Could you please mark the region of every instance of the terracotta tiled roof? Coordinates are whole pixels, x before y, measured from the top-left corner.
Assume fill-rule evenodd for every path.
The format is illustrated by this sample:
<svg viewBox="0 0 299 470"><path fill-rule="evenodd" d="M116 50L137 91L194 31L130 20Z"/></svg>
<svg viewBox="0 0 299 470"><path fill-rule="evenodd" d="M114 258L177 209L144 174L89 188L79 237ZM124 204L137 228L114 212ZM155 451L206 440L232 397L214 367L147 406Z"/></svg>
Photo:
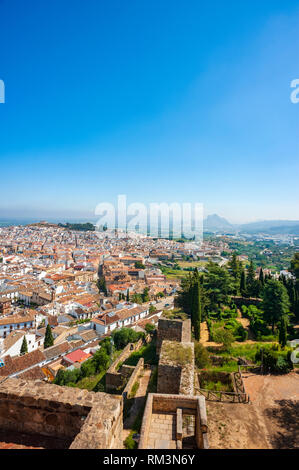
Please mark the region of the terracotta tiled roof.
<svg viewBox="0 0 299 470"><path fill-rule="evenodd" d="M71 349L77 348L85 345L85 340L84 342L81 338L80 340L73 340L69 342L71 346Z"/></svg>
<svg viewBox="0 0 299 470"><path fill-rule="evenodd" d="M86 353L80 349L77 350L65 356L65 359L67 359L72 362L82 362L91 357L91 354Z"/></svg>
<svg viewBox="0 0 299 470"><path fill-rule="evenodd" d="M72 347L66 340L65 342L55 345L45 349L43 352L45 356L48 360L61 355L72 349Z"/></svg>
<svg viewBox="0 0 299 470"><path fill-rule="evenodd" d="M17 324L27 322L33 322L34 320L35 315L33 313L29 312L28 314L24 315L10 315L4 318L1 318L0 321L0 325L13 324Z"/></svg>
<svg viewBox="0 0 299 470"><path fill-rule="evenodd" d="M48 315L47 317L48 323L51 326L56 326L58 325L58 321L57 316Z"/></svg>
<svg viewBox="0 0 299 470"><path fill-rule="evenodd" d="M43 361L47 358L45 356L40 350L36 350L21 356L12 358L9 356L5 356L4 359L5 366L0 369L0 375L5 377L10 375L16 372L18 372L30 367Z"/></svg>
<svg viewBox="0 0 299 470"><path fill-rule="evenodd" d="M12 331L4 340L4 350L6 351L12 347L17 341L25 335L25 331Z"/></svg>
<svg viewBox="0 0 299 470"><path fill-rule="evenodd" d="M97 338L98 337L97 333L93 330L88 330L82 333L79 333L82 339L86 342L86 341L90 341Z"/></svg>
<svg viewBox="0 0 299 470"><path fill-rule="evenodd" d="M26 379L31 380L44 380L46 376L45 375L42 370L39 366L37 366L35 367L18 375L18 378Z"/></svg>

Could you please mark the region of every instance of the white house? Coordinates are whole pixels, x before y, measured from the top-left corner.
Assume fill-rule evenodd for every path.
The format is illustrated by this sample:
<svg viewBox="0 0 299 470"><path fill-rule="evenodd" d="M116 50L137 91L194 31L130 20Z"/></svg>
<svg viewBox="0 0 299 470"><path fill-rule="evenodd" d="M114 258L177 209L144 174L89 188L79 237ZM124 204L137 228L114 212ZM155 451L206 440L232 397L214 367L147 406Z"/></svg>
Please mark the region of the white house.
<svg viewBox="0 0 299 470"><path fill-rule="evenodd" d="M6 317L0 319L0 338L6 338L13 330L17 330L27 328L35 328L35 314L30 311L23 315L10 315Z"/></svg>
<svg viewBox="0 0 299 470"><path fill-rule="evenodd" d="M0 352L0 357L4 358L3 357L8 355L12 357L20 355L20 353L24 337L26 337L28 353L33 351L43 346L44 340L44 336L40 335L37 335L33 332L26 332L19 330L15 330L3 341L2 345L2 349Z"/></svg>
<svg viewBox="0 0 299 470"><path fill-rule="evenodd" d="M100 317L94 318L91 321L91 327L100 335L108 334L114 330L119 328L126 327L135 324L139 320L145 317L149 312L149 306L133 306L132 307L114 310L110 312L106 313Z"/></svg>

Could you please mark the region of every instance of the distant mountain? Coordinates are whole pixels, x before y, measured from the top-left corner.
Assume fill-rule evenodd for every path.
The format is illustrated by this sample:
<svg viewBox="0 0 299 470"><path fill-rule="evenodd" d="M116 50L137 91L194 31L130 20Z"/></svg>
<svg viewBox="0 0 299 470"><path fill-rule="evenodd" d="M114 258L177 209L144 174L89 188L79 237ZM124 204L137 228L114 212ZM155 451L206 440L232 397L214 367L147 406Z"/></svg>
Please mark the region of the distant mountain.
<svg viewBox="0 0 299 470"><path fill-rule="evenodd" d="M259 233L265 233L270 235L285 234L295 235L299 235L299 221L293 220L270 220L255 222L244 224L232 224L224 218L215 214L206 216L203 222L203 228L205 232L216 232L237 233L235 232L252 234Z"/></svg>
<svg viewBox="0 0 299 470"><path fill-rule="evenodd" d="M218 231L235 231L234 225L228 222L225 218L221 217L216 214L212 214L214 215L209 215L204 219L203 224L204 231L209 231L213 232Z"/></svg>
<svg viewBox="0 0 299 470"><path fill-rule="evenodd" d="M243 224L235 227L241 232L254 233L260 233L262 232L272 234L299 234L299 221L283 220L267 220L269 221L251 222L253 223Z"/></svg>

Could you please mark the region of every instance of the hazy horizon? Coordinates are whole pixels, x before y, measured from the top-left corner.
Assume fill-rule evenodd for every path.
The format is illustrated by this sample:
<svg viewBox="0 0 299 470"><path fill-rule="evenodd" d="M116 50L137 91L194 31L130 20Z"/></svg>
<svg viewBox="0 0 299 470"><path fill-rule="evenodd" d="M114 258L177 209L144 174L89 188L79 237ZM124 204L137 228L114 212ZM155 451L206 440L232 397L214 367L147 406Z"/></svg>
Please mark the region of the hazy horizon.
<svg viewBox="0 0 299 470"><path fill-rule="evenodd" d="M25 212L3 211L0 208L0 220L6 220L10 221L15 219L20 220L25 220L29 219L40 221L51 221L56 220L60 221L64 220L66 222L81 221L79 220L86 221L94 222L100 217L91 212L81 212L77 213L72 211L58 212L41 211L31 212L32 211ZM238 221L232 220L224 215L219 213L204 213L204 220L209 216L217 216L224 219L233 225L239 225L257 222L272 221L294 221L299 223L299 219L281 218L257 218L253 220L244 219L243 221Z"/></svg>

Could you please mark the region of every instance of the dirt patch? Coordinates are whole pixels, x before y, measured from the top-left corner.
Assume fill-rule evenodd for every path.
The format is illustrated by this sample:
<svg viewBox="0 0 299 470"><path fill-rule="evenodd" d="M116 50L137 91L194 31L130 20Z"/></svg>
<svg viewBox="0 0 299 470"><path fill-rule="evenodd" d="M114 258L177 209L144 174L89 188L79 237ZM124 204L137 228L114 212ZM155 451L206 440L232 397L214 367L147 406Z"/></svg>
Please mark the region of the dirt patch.
<svg viewBox="0 0 299 470"><path fill-rule="evenodd" d="M238 449L299 448L299 425L298 421L299 411L299 373L293 372L287 375L275 376L264 376L248 373L243 375L246 392L250 395L251 404L236 404L213 402L206 402L207 406L209 430L209 442L211 448L232 449Z"/></svg>
<svg viewBox="0 0 299 470"><path fill-rule="evenodd" d="M209 432L208 435L210 448L215 449L266 449L270 448L265 435L264 423L260 423L255 408L250 404L237 404L212 402L206 401Z"/></svg>

